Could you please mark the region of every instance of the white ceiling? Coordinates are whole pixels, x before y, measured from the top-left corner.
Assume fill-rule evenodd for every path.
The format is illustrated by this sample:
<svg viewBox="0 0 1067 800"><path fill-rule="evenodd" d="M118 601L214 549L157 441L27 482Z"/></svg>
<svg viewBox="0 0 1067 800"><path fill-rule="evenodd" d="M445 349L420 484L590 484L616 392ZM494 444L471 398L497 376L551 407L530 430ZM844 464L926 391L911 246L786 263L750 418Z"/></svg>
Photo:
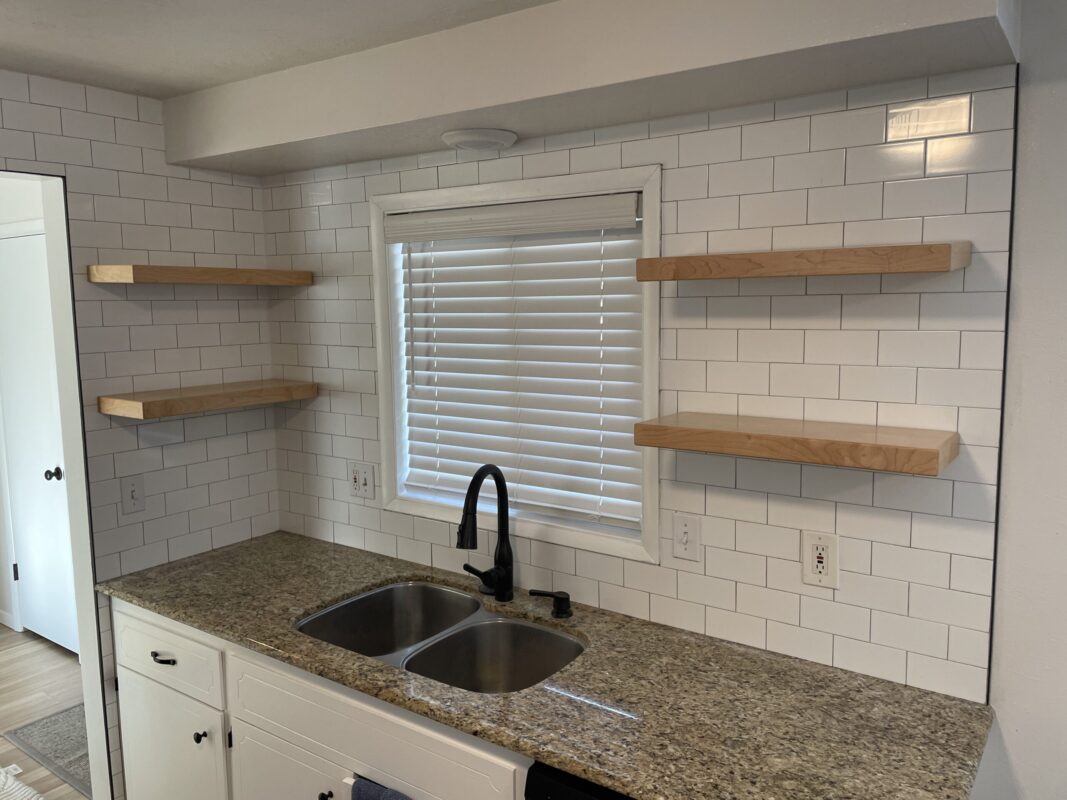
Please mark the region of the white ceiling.
<svg viewBox="0 0 1067 800"><path fill-rule="evenodd" d="M164 98L261 74L389 44L546 3L550 0L262 0L0 0L0 67Z"/></svg>

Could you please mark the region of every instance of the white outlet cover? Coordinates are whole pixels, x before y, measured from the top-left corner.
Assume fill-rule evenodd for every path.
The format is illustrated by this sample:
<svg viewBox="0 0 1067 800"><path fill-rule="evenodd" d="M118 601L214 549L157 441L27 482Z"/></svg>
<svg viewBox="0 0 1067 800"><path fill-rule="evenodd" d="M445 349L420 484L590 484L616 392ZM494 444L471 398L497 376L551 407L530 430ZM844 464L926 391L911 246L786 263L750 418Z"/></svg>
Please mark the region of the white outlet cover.
<svg viewBox="0 0 1067 800"><path fill-rule="evenodd" d="M804 530L802 534L802 581L806 584L836 589L839 585L839 546L837 534L833 534ZM816 553L818 548L825 548L824 562L820 568L817 564Z"/></svg>
<svg viewBox="0 0 1067 800"><path fill-rule="evenodd" d="M700 561L702 548L701 517L694 515L676 513L673 517L673 554L675 558L693 561Z"/></svg>

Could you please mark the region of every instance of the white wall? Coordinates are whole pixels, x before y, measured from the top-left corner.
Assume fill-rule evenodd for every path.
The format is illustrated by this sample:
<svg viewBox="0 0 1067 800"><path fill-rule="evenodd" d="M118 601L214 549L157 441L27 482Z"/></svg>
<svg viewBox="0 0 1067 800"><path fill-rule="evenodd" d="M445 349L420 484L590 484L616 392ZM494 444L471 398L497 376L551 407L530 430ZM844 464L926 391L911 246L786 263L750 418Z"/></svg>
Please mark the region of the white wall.
<svg viewBox="0 0 1067 800"><path fill-rule="evenodd" d="M662 539L659 567L518 538L516 578L520 586L567 589L579 602L984 702L986 690L1013 135L1014 66L645 122L525 141L502 153L437 152L287 174L272 179L265 222L280 252L293 253L294 263L321 264L322 276L287 307L275 351L288 377L318 380L321 397L285 414L278 432L280 522L288 530L458 571L465 559L445 523L395 513L348 497L344 459L379 461L378 403L365 196L658 163L663 164L663 250L664 254L960 239L974 241L973 266L949 275L664 283L661 322L661 403L663 414L682 409L960 430L962 454L937 480L664 451L661 532L671 531L674 510L702 516L706 549L701 563L673 560L669 540ZM884 145L887 105L929 97L972 98L975 118L962 137ZM837 592L800 584L799 540L802 527L839 533L845 570ZM489 540L474 562L489 563Z"/></svg>
<svg viewBox="0 0 1067 800"><path fill-rule="evenodd" d="M42 219L43 213L40 185L38 181L30 177L24 178L12 175L0 179L0 225L11 223Z"/></svg>
<svg viewBox="0 0 1067 800"><path fill-rule="evenodd" d="M1012 272L1000 527L998 542L991 699L998 720L974 796L983 800L1050 800L1067 797L1067 525L1067 415L1067 341L1064 337L1064 299L1067 295L1067 228L1063 222L1067 199L1067 60L1067 6L1060 0L1024 0L1022 7L1022 57L1020 84L1015 234Z"/></svg>

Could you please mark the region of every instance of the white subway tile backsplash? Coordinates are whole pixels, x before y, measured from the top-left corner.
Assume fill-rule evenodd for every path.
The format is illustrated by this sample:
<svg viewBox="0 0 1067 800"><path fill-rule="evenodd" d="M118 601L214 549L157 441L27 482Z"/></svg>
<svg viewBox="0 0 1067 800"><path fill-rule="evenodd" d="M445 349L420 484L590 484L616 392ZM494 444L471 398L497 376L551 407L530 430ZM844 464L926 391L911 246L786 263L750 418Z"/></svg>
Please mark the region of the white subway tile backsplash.
<svg viewBox="0 0 1067 800"><path fill-rule="evenodd" d="M736 161L712 164L709 168L708 194L713 197L764 193L772 191L774 174L774 158L763 158L744 161Z"/></svg>
<svg viewBox="0 0 1067 800"><path fill-rule="evenodd" d="M832 664L833 648L833 636L821 632L769 620L767 624L767 649L787 655L827 664Z"/></svg>
<svg viewBox="0 0 1067 800"><path fill-rule="evenodd" d="M883 215L882 207L883 197L883 183L864 183L813 189L809 190L808 221L813 223L824 222L841 222L880 219Z"/></svg>
<svg viewBox="0 0 1067 800"><path fill-rule="evenodd" d="M932 139L927 144L926 174L930 176L969 173L977 173L1012 169L1014 154L1013 147L1014 137L1012 131L1006 130Z"/></svg>
<svg viewBox="0 0 1067 800"><path fill-rule="evenodd" d="M755 647L762 648L766 647L767 641L767 621L762 618L720 609L708 607L705 614L705 631L708 635Z"/></svg>
<svg viewBox="0 0 1067 800"><path fill-rule="evenodd" d="M803 627L857 639L866 640L870 638L870 621L871 613L869 609L832 602L828 600L811 597L801 597L800 623Z"/></svg>
<svg viewBox="0 0 1067 800"><path fill-rule="evenodd" d="M784 156L777 156L774 160L774 191L833 186L843 184L845 173L845 149L840 149Z"/></svg>
<svg viewBox="0 0 1067 800"><path fill-rule="evenodd" d="M807 193L802 190L787 192L775 192L741 196L740 201L740 227L745 228L767 227L803 224L807 218Z"/></svg>
<svg viewBox="0 0 1067 800"><path fill-rule="evenodd" d="M811 150L822 150L878 144L885 141L886 117L886 110L884 106L874 106L866 108L827 114L816 115L811 118Z"/></svg>
<svg viewBox="0 0 1067 800"><path fill-rule="evenodd" d="M742 129L738 127L729 127L686 134L678 136L678 164L683 167L699 164L704 165L738 160L741 156Z"/></svg>
<svg viewBox="0 0 1067 800"><path fill-rule="evenodd" d="M811 123L807 116L793 119L744 125L741 130L741 158L746 159L805 152L809 150L809 138Z"/></svg>

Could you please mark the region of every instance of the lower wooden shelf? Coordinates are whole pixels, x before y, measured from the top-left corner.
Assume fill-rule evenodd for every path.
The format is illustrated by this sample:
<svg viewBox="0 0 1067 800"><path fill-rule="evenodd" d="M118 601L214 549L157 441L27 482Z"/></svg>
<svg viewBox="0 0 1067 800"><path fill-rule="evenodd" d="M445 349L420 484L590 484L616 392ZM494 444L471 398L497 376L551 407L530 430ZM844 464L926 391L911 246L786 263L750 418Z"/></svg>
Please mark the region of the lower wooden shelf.
<svg viewBox="0 0 1067 800"><path fill-rule="evenodd" d="M313 398L318 395L318 384L311 382L274 379L217 384L104 396L98 397L98 410L103 414L143 420L203 412L234 409Z"/></svg>
<svg viewBox="0 0 1067 800"><path fill-rule="evenodd" d="M636 423L634 433L636 445L681 450L930 476L935 476L959 454L959 436L957 432L920 429L691 412L683 412Z"/></svg>

